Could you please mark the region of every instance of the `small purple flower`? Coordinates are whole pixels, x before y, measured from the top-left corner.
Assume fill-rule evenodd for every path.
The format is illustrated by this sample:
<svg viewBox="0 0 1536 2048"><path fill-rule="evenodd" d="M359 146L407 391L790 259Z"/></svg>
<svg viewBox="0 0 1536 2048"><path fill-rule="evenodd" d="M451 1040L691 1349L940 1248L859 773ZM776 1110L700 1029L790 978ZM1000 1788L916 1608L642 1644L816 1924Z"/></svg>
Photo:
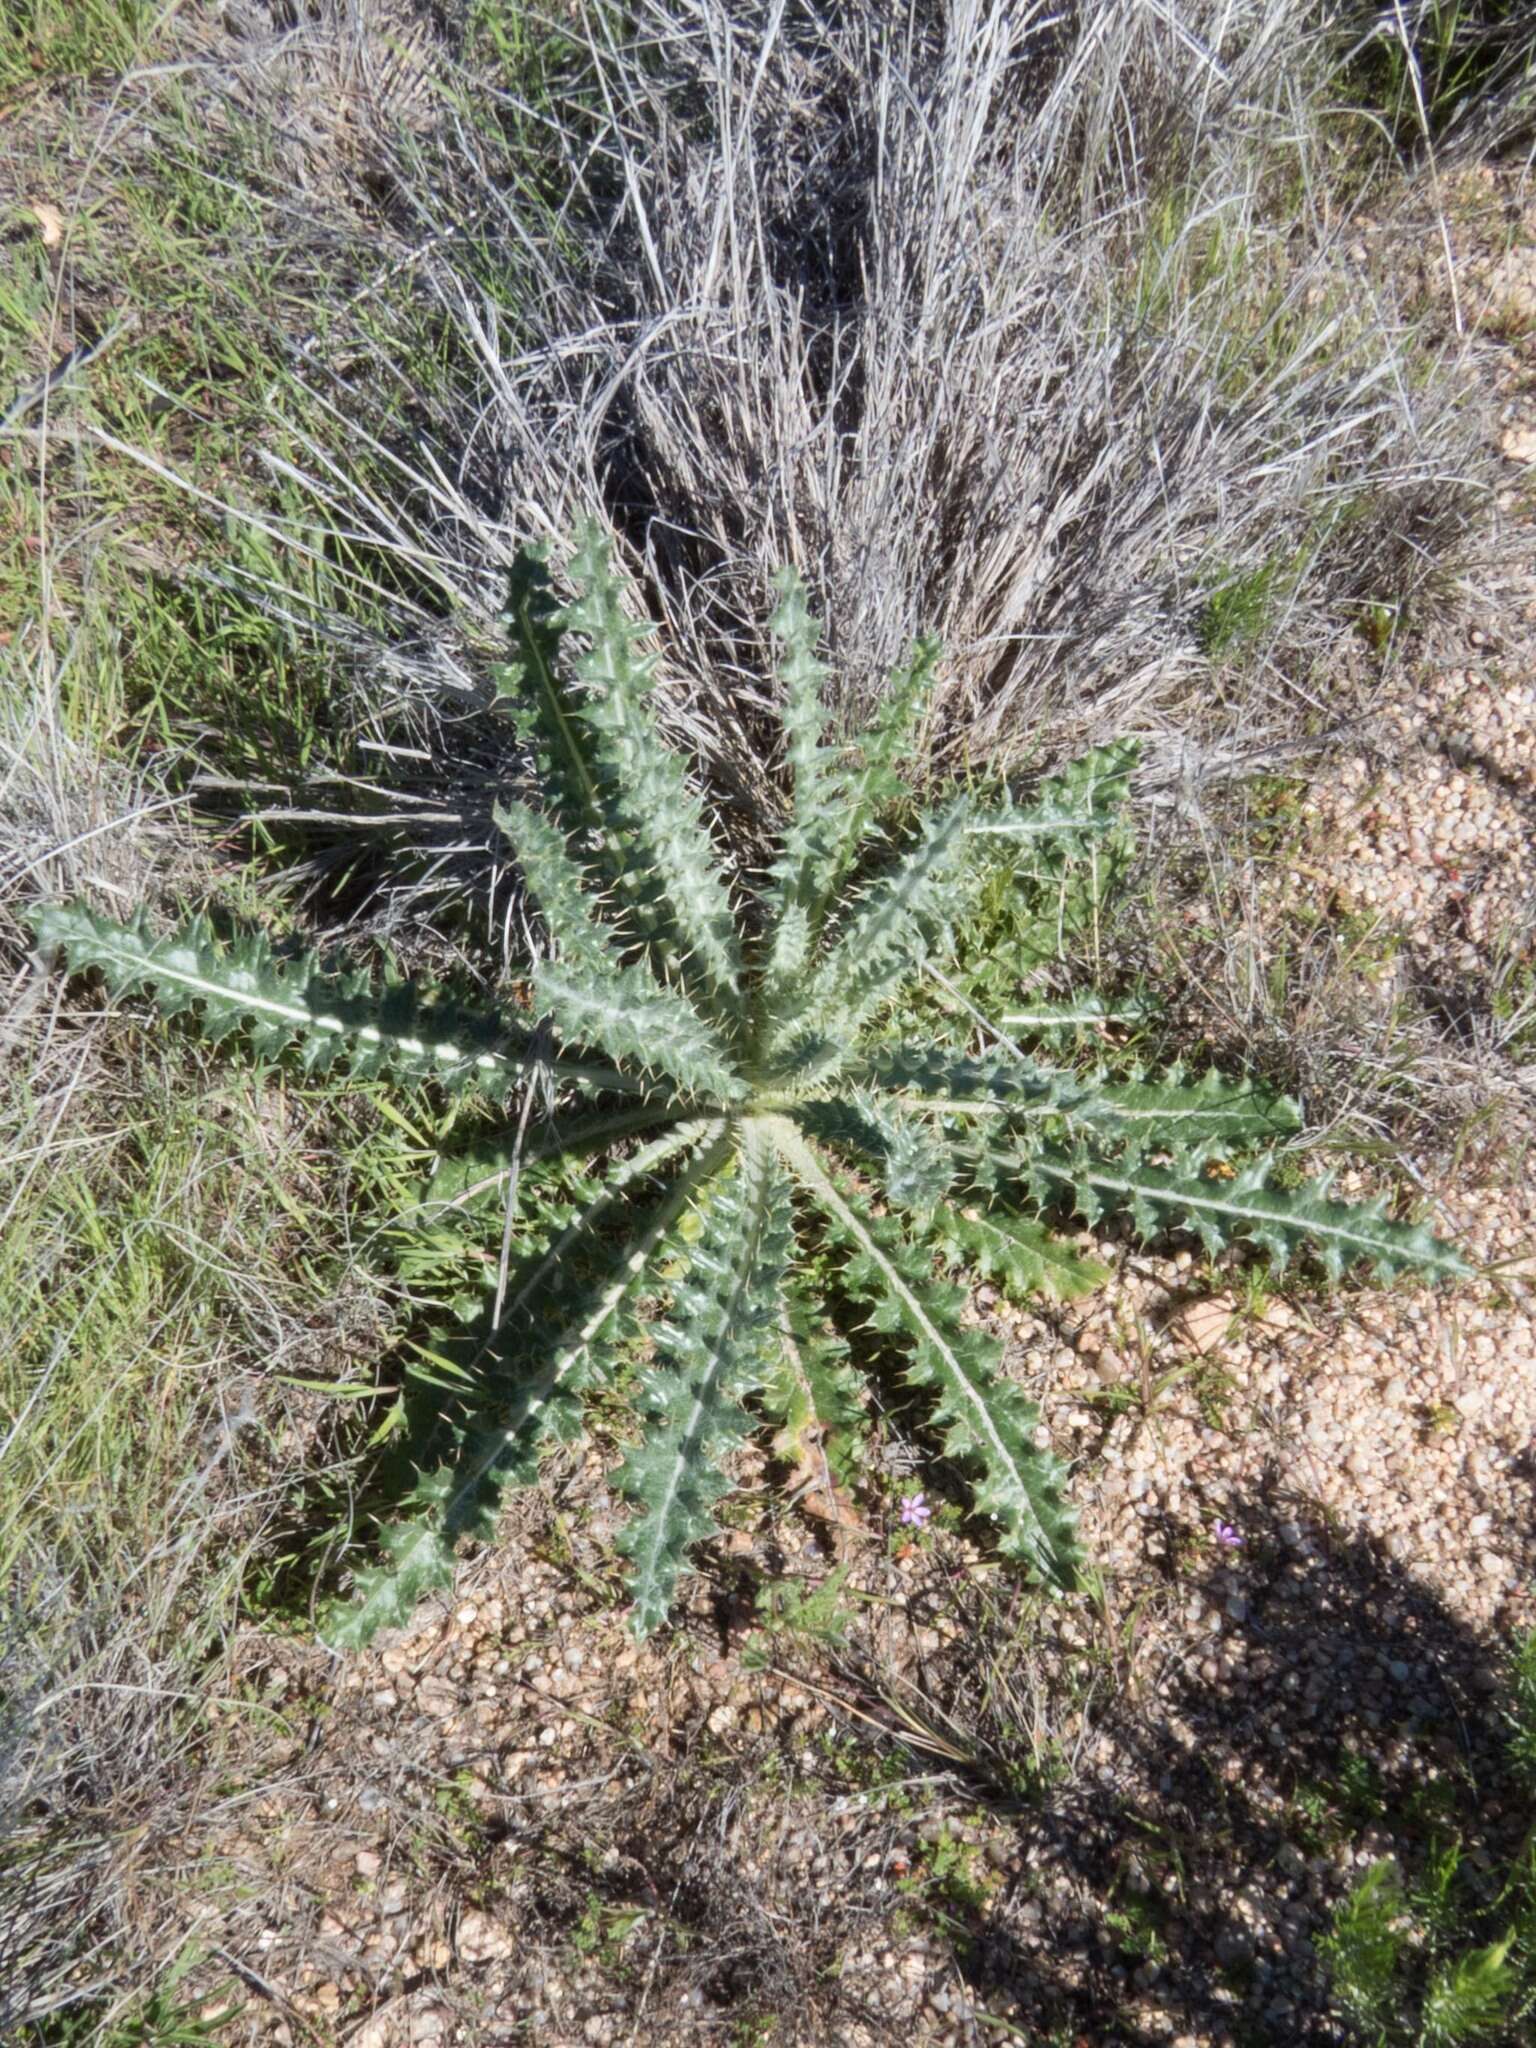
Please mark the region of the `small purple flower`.
<svg viewBox="0 0 1536 2048"><path fill-rule="evenodd" d="M900 1518L901 1525L919 1528L926 1526L931 1517L932 1510L925 1500L924 1493L920 1491L914 1495L902 1498Z"/></svg>
<svg viewBox="0 0 1536 2048"><path fill-rule="evenodd" d="M1244 1540L1241 1534L1234 1525L1218 1518L1213 1525L1213 1539L1218 1546L1225 1549L1235 1549L1241 1547Z"/></svg>

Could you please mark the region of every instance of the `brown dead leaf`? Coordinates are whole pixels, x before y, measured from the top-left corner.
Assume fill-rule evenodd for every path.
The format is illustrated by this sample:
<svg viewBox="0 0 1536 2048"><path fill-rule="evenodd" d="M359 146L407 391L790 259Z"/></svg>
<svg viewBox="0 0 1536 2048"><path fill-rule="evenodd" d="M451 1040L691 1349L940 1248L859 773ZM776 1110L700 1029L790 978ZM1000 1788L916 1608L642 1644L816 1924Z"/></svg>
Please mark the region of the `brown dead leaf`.
<svg viewBox="0 0 1536 2048"><path fill-rule="evenodd" d="M30 200L28 204L29 210L36 221L44 246L50 249L57 248L62 244L65 233L65 221L60 211L50 203L42 200Z"/></svg>
<svg viewBox="0 0 1536 2048"><path fill-rule="evenodd" d="M798 1432L785 1428L773 1440L774 1453L792 1466L787 1487L807 1515L827 1524L834 1557L842 1555L841 1532L862 1529L863 1525L850 1500L838 1486L823 1448L821 1426L813 1423Z"/></svg>

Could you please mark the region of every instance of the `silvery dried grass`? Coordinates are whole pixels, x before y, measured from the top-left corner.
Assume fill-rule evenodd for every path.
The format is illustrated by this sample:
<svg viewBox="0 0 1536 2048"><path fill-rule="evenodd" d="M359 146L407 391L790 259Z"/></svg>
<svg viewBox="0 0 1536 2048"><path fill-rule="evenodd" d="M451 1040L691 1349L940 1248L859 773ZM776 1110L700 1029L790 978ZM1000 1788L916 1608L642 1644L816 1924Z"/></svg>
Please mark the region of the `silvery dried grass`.
<svg viewBox="0 0 1536 2048"><path fill-rule="evenodd" d="M1165 759L1219 766L1328 711L1309 691L1311 665L1372 606L1396 607L1454 560L1482 485L1477 422L1452 354L1438 358L1412 314L1350 256L1350 210L1329 187L1317 105L1335 51L1300 0L1116 0L1080 10L984 1L839 10L648 0L621 47L600 15L580 16L567 93L540 110L562 196L553 215L497 181L494 156L462 120L393 153L396 198L423 253L412 271L460 346L454 380L419 402L411 435L377 438L368 484L312 444L298 468L337 518L410 567L489 648L508 561L526 540L560 541L583 511L607 516L663 619L675 723L732 790L761 795L759 596L775 563L795 562L836 628L836 686L862 704L919 630L937 631L949 653L930 743L941 761L1001 764L1039 746L1139 729L1178 737ZM422 622L421 642L392 650L400 692L430 704L475 682L465 639ZM1261 593L1239 671L1210 653L1211 601L1232 590Z"/></svg>

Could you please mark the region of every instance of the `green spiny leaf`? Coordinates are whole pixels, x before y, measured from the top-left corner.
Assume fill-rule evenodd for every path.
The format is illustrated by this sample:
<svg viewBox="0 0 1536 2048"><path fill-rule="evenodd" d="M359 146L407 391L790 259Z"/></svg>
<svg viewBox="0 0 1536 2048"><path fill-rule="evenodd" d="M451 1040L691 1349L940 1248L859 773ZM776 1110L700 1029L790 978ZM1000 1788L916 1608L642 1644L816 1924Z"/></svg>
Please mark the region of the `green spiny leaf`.
<svg viewBox="0 0 1536 2048"><path fill-rule="evenodd" d="M663 1073L700 1101L724 1103L740 1099L746 1088L732 1068L719 1037L679 993L658 987L644 967L632 966L610 972L563 960L540 962L534 973L535 994L569 1044L596 1046L616 1061L633 1064L649 1074Z"/></svg>
<svg viewBox="0 0 1536 2048"><path fill-rule="evenodd" d="M841 1289L907 1349L911 1381L930 1390L946 1450L975 1475L976 1508L999 1521L1003 1552L1067 1584L1077 1555L1058 1465L1035 1448L1035 1410L1000 1374L997 1345L964 1322L965 1289L935 1274L935 1260L997 1279L1017 1297L1080 1292L1100 1275L1017 1207L1127 1210L1143 1232L1190 1226L1214 1249L1246 1236L1282 1259L1311 1245L1335 1274L1357 1259L1450 1277L1468 1270L1451 1246L1371 1205L1276 1186L1267 1146L1299 1123L1295 1105L1263 1086L1205 1075L1086 1072L1016 1054L969 1060L925 1047L870 1047L870 1025L910 972L932 969L983 883L1019 888L1026 933L995 966L987 1012L1061 954L1062 934L1097 912L1128 838L1121 823L1135 748L1105 748L991 812L966 799L919 820L910 847L891 856L876 814L906 794L896 770L932 681L934 649L922 648L857 749L826 745L815 630L794 577L781 576L775 617L795 799L775 879L762 988L744 993L729 889L681 759L660 744L651 710L652 662L600 536L590 531L574 563L578 601L557 615L541 568L526 564L512 582L513 661L500 679L533 748L549 816L512 804L500 812L557 950L534 974L545 1023L528 1034L401 984L375 993L365 975L323 976L313 959L279 965L259 938L220 948L205 923L162 939L78 909L41 912L38 935L122 989L153 988L166 1011L199 1010L211 1038L243 1029L262 1054L291 1046L315 1069L343 1050L362 1073L424 1074L504 1100L525 1085L521 1120L443 1167L425 1203L415 1270L472 1314L467 1269L496 1276L496 1303L476 1327L422 1348L408 1370L414 1479L332 1640L357 1643L451 1580L457 1543L493 1534L502 1487L534 1477L544 1447L581 1429L582 1399L658 1312L654 1364L642 1380L647 1436L626 1461L623 1484L639 1508L622 1541L635 1566L637 1627L657 1626L721 1487L754 1393L782 1425L777 1442L798 1470L859 1429L855 1374L815 1308L787 1287L793 1218L783 1166L821 1210L823 1239L842 1250ZM496 1197L505 1215L501 1254L468 1250L446 1216ZM809 1139L853 1157L907 1220L880 1217ZM1103 1021L1111 1010L1094 999L1017 1014L1017 1029ZM613 1065L543 1057L544 1026L604 1052ZM565 633L583 636L577 688L563 688L556 662ZM983 989L961 938L960 993L976 1022ZM570 1095L619 1096L578 1118L563 1114ZM862 863L865 880L846 902L835 898Z"/></svg>
<svg viewBox="0 0 1536 2048"><path fill-rule="evenodd" d="M1063 1497L1064 1473L1056 1460L1033 1445L1038 1411L996 1371L1000 1348L995 1341L958 1323L964 1294L933 1279L930 1261L886 1219L876 1219L851 1191L838 1183L788 1119L769 1119L773 1140L796 1178L822 1209L833 1233L850 1251L842 1284L874 1308L876 1328L900 1332L912 1343L910 1377L933 1390L947 1454L979 1473L972 1492L978 1512L999 1522L1001 1548L1058 1586L1074 1584L1079 1558L1071 1513Z"/></svg>
<svg viewBox="0 0 1536 2048"><path fill-rule="evenodd" d="M597 917L600 893L595 876L572 857L561 828L520 802L498 803L494 811L496 823L511 844L526 883L563 958L595 972L618 972L622 964L622 939Z"/></svg>
<svg viewBox="0 0 1536 2048"><path fill-rule="evenodd" d="M1180 1224L1195 1231L1212 1254L1241 1237L1256 1241L1279 1267L1307 1245L1316 1250L1329 1274L1337 1279L1349 1265L1368 1259L1383 1278L1412 1269L1443 1278L1467 1277L1471 1270L1459 1252L1422 1225L1389 1220L1382 1200L1357 1205L1335 1201L1314 1184L1288 1190L1270 1185L1271 1159L1261 1157L1230 1177L1185 1178L1139 1161L1103 1161L1085 1151L1037 1153L1024 1168L1043 1201L1067 1191L1090 1223L1107 1208L1126 1209L1146 1237Z"/></svg>
<svg viewBox="0 0 1536 2048"><path fill-rule="evenodd" d="M796 773L795 808L780 867L782 907L772 922L774 935L767 980L775 999L769 1022L779 1022L795 1013L801 972L818 945L838 891L851 874L881 809L907 796L907 783L896 767L910 751L916 727L931 696L940 650L937 640L919 640L908 663L891 678L869 728L855 740L849 755L839 758L832 749L812 749L791 730L791 757ZM803 597L784 622L789 661L798 658L793 635L811 634L808 652L814 648L814 630L804 615ZM809 714L798 706L791 688L785 722L799 719L803 735L809 735ZM801 689L811 680L804 662L798 670Z"/></svg>
<svg viewBox="0 0 1536 2048"><path fill-rule="evenodd" d="M499 1200L510 1176L522 1165L580 1158L589 1159L628 1139L674 1120L676 1106L660 1100L598 1112L584 1118L565 1116L522 1132L469 1144L440 1159L422 1201L410 1214L428 1223L442 1209L469 1206L491 1195Z"/></svg>
<svg viewBox="0 0 1536 2048"><path fill-rule="evenodd" d="M1229 1080L1212 1070L1193 1083L1182 1080L1115 1079L1101 1072L1079 1075L1015 1057L969 1060L929 1048L887 1048L851 1066L851 1078L934 1112L985 1117L992 1122L1045 1122L1114 1143L1132 1138L1171 1150L1219 1140L1231 1146L1295 1132L1301 1120L1295 1102L1259 1082Z"/></svg>
<svg viewBox="0 0 1536 2048"><path fill-rule="evenodd" d="M1152 1005L1135 999L1107 1000L1092 994L1063 1000L1043 1000L1016 1011L1005 1013L999 1020L1004 1029L1011 1032L1052 1033L1105 1024L1141 1021L1152 1014Z"/></svg>
<svg viewBox="0 0 1536 2048"><path fill-rule="evenodd" d="M883 808L907 799L911 786L902 766L912 752L935 685L942 648L937 638L923 637L916 642L907 661L890 677L868 726L853 742L854 765L847 771L839 799L840 825L818 910L818 927L837 888L847 880L865 835Z"/></svg>
<svg viewBox="0 0 1536 2048"><path fill-rule="evenodd" d="M456 1457L422 1476L406 1505L415 1511L409 1520L386 1525L379 1535L386 1562L357 1571L352 1596L335 1607L321 1633L336 1648L361 1648L382 1628L404 1627L425 1595L451 1584L459 1541L466 1535L489 1541L503 1490L534 1482L545 1446L574 1436L579 1427L579 1396L615 1354L627 1333L623 1312L667 1255L685 1246L677 1227L704 1186L723 1170L729 1151L719 1126L698 1125L672 1134L630 1163L521 1279L498 1325L481 1338L466 1376L485 1389L471 1425L461 1432ZM589 1237L612 1200L683 1148L701 1139L712 1140L635 1236L612 1247L595 1276L566 1285L566 1261L578 1237ZM541 1291L551 1276L558 1282L552 1295Z"/></svg>
<svg viewBox="0 0 1536 2048"><path fill-rule="evenodd" d="M632 622L623 611L624 581L613 572L608 545L599 528L587 526L571 567L581 595L559 617L560 626L586 634L590 644L576 671L588 689L572 706L591 737L596 789L619 892L636 910L664 958L712 1017L734 1020L740 994L741 962L734 914L699 799L689 787L682 758L662 740L648 707L654 662L639 649L650 628Z"/></svg>
<svg viewBox="0 0 1536 2048"><path fill-rule="evenodd" d="M535 971L535 989L567 1040L600 1045L614 1059L670 1076L695 1095L724 1100L742 1092L728 1062L727 1048L714 1026L699 1014L681 992L658 982L644 966L623 963L611 935L593 914L591 894L558 829L521 804L498 805L496 819L514 845L526 878L561 949L559 961L541 962Z"/></svg>
<svg viewBox="0 0 1536 2048"><path fill-rule="evenodd" d="M1042 1296L1065 1301L1102 1286L1109 1274L1102 1265L1075 1252L1040 1223L997 1208L945 1204L934 1212L930 1232L953 1264L996 1281L1010 1300L1024 1307Z"/></svg>
<svg viewBox="0 0 1536 2048"><path fill-rule="evenodd" d="M973 1059L951 1054L938 1047L901 1045L881 1048L848 1064L846 1085L869 1086L934 1112L967 1115L1054 1112L1069 1096L1074 1085L1071 1075L1012 1057Z"/></svg>
<svg viewBox="0 0 1536 2048"><path fill-rule="evenodd" d="M803 1003L797 1001L769 1037L770 1075L792 1076L800 1085L836 1072L853 1054L854 1040L867 1019L915 965L935 930L951 917L964 893L963 848L969 804L963 799L924 819L917 842L887 875L874 882L843 923L826 956L810 977Z"/></svg>
<svg viewBox="0 0 1536 2048"><path fill-rule="evenodd" d="M835 856L835 847L845 819L836 750L822 745L825 720L820 691L827 672L815 655L820 629L808 612L803 585L795 571L785 568L773 580L780 599L769 623L780 650L778 669L784 690L783 713L788 761L793 780L791 810L781 853L773 871L775 887L765 910L772 937L765 974L770 986L782 986L802 973L816 936L813 923Z"/></svg>
<svg viewBox="0 0 1536 2048"><path fill-rule="evenodd" d="M958 1170L952 1148L932 1126L907 1114L902 1106L872 1091L852 1091L831 1099L814 1099L797 1105L793 1113L802 1130L859 1161L874 1174L885 1197L895 1205L926 1215L948 1193Z"/></svg>
<svg viewBox="0 0 1536 2048"><path fill-rule="evenodd" d="M500 700L523 738L533 746L538 787L559 824L568 833L590 830L601 823L602 809L596 781L557 671L563 630L542 551L529 548L520 551L509 576L509 604L505 620L512 641L512 658L493 672Z"/></svg>
<svg viewBox="0 0 1536 2048"><path fill-rule="evenodd" d="M1116 1080L1102 1074L1088 1075L1065 1092L1061 1107L1072 1123L1110 1141L1140 1134L1162 1149L1176 1149L1212 1139L1237 1144L1274 1138L1299 1130L1302 1121L1296 1102L1259 1082L1230 1080L1211 1069L1193 1084L1180 1078Z"/></svg>
<svg viewBox="0 0 1536 2048"><path fill-rule="evenodd" d="M690 1546L713 1531L712 1503L729 1484L721 1462L750 1429L743 1398L761 1384L771 1366L791 1238L787 1183L771 1151L751 1123L744 1128L737 1174L710 1191L699 1207L700 1230L687 1276L674 1287L672 1312L657 1332L657 1358L640 1385L646 1437L626 1458L618 1483L637 1511L618 1541L632 1563L633 1625L639 1635L651 1633L666 1617Z"/></svg>
<svg viewBox="0 0 1536 2048"><path fill-rule="evenodd" d="M788 1288L780 1324L781 1343L777 1359L760 1392L762 1407L779 1425L772 1445L776 1455L796 1470L824 1457L831 1482L847 1484L852 1478L867 1429L860 1377L849 1361L849 1346L799 1290Z"/></svg>
<svg viewBox="0 0 1536 2048"><path fill-rule="evenodd" d="M1121 741L1089 751L1040 785L1026 804L1010 802L987 811L978 811L967 827L973 836L1060 843L1064 847L1111 830L1118 824L1129 797L1130 778L1139 757L1139 746L1134 741Z"/></svg>
<svg viewBox="0 0 1536 2048"><path fill-rule="evenodd" d="M279 966L263 936L249 935L222 947L203 918L157 938L142 920L122 925L78 904L41 906L32 916L38 943L45 951L62 950L74 970L99 970L115 996L147 987L167 1014L196 1009L214 1043L238 1028L246 1032L259 1056L270 1057L292 1046L309 1072L322 1072L340 1055L362 1076L385 1072L412 1078L429 1076L450 1089L478 1087L493 1097L503 1095L538 1066L497 1021L427 999L410 983L373 991L365 974L324 975L312 955ZM623 1075L578 1064L551 1067L555 1076L588 1086L628 1086Z"/></svg>
<svg viewBox="0 0 1536 2048"><path fill-rule="evenodd" d="M429 1486L413 1498L420 1517L391 1523L380 1529L378 1540L385 1562L355 1571L351 1598L333 1606L320 1623L321 1640L339 1652L365 1649L381 1629L404 1627L427 1596L452 1586L457 1563L454 1543L443 1534L439 1520L440 1501Z"/></svg>

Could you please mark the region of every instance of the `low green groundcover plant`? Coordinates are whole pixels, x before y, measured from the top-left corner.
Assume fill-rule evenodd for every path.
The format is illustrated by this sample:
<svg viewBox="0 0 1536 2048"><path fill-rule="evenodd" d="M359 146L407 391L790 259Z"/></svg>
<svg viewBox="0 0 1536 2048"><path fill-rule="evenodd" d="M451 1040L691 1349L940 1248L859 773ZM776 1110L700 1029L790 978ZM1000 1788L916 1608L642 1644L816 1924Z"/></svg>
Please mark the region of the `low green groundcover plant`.
<svg viewBox="0 0 1536 2048"><path fill-rule="evenodd" d="M536 755L539 807L509 800L496 811L549 935L526 997L483 1017L405 981L376 994L365 975L328 976L313 957L281 964L259 937L222 948L202 920L164 937L72 905L38 912L38 940L121 991L148 986L164 1011L196 1010L217 1039L243 1027L261 1055L290 1048L314 1071L345 1051L362 1073L422 1077L506 1107L491 1141L443 1162L424 1216L496 1209L507 1219L494 1301L441 1376L431 1446L327 1636L357 1646L451 1582L459 1540L493 1536L502 1489L534 1479L544 1447L579 1434L585 1397L623 1382L639 1412L618 1483L633 1510L617 1542L629 1561L635 1629L644 1634L665 1620L692 1546L711 1533L734 1453L762 1418L786 1445L835 1441L857 1418L861 1380L826 1308L835 1297L904 1362L1000 1551L1045 1582L1070 1587L1081 1564L1061 1465L1037 1442L1038 1412L1000 1371L998 1342L967 1322L960 1273L988 1276L1013 1299L1079 1294L1101 1276L1052 1225L1122 1211L1144 1235L1192 1229L1211 1252L1248 1238L1278 1262L1309 1246L1335 1277L1353 1263L1454 1275L1463 1261L1424 1227L1275 1179L1276 1147L1298 1127L1296 1106L1270 1088L1216 1074L1123 1075L1040 1057L997 1035L979 1057L901 1038L897 998L926 967L940 967L1001 846L1044 892L1120 831L1134 748L1096 750L1022 800L957 791L916 816L900 771L926 704L938 650L921 643L855 742L834 744L822 702L823 666L799 581L782 572L773 619L793 794L776 859L765 878L724 872L683 759L662 741L649 709L654 663L602 540L588 532L569 567L577 601L556 610L543 569L528 562L513 580L513 663L499 673L500 696ZM1040 1035L1107 1014L1095 999L1033 1009L1018 1025ZM562 680L566 642L581 652Z"/></svg>
<svg viewBox="0 0 1536 2048"><path fill-rule="evenodd" d="M1337 2006L1367 2048L1503 2048L1503 2044L1530 2043L1536 2023L1536 1827L1531 1828L1505 1870L1495 1880L1454 1829L1444 1822L1432 1835L1417 1872L1407 1876L1394 1860L1375 1861L1334 1910L1331 1926L1319 1944ZM1533 1631L1515 1645L1509 1676L1509 1760L1524 1792L1536 1791L1536 1636Z"/></svg>

